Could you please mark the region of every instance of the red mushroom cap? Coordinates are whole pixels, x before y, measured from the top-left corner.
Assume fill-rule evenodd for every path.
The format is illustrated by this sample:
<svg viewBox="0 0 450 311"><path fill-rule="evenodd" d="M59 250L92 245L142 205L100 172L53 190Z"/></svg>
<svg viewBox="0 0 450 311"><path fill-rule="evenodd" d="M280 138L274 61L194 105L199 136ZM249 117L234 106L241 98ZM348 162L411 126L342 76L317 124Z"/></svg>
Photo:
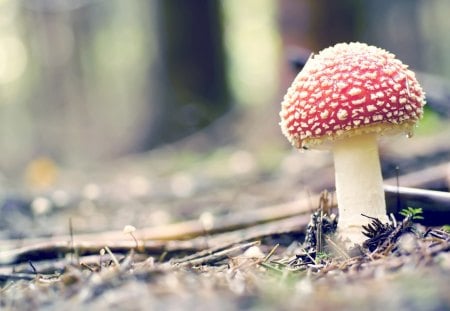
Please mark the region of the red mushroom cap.
<svg viewBox="0 0 450 311"><path fill-rule="evenodd" d="M362 43L341 43L325 49L311 57L301 72L298 74L283 100L280 114L281 120L280 125L284 134L293 145L298 148L303 148L344 137L365 133L377 133L382 134L403 132L410 133L418 120L422 117L425 102L424 93L412 71L392 54L382 49Z"/></svg>

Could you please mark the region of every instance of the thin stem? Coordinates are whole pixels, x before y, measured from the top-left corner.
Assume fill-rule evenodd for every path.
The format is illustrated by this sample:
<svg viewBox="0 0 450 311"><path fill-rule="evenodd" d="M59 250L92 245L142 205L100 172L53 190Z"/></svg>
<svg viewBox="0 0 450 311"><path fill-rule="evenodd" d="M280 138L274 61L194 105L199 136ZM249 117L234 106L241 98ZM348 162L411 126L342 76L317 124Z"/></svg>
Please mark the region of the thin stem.
<svg viewBox="0 0 450 311"><path fill-rule="evenodd" d="M363 225L368 224L368 218L362 216L362 214L388 221L387 220L383 184L380 167L376 134L366 134L364 135L359 135L341 140L335 142L333 149L335 168L336 190L339 212L338 230L344 240L348 239L353 243L362 243L366 237L361 233Z"/></svg>

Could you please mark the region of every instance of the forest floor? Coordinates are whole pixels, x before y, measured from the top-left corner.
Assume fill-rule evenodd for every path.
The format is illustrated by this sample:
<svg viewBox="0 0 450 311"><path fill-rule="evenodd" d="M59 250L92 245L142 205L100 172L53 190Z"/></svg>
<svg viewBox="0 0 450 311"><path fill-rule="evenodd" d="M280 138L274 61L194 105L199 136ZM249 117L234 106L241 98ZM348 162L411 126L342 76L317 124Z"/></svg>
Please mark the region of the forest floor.
<svg viewBox="0 0 450 311"><path fill-rule="evenodd" d="M273 310L450 310L450 236L445 230L446 219L433 213L437 210L448 217L450 211L424 201L424 221L398 215L398 205L387 204L397 220L391 227L377 226L368 231L372 242L349 254L332 236L336 206L333 196L333 169L330 155L326 153L288 151L287 147L259 146L246 142L222 142L223 146L203 147L215 139L215 132L223 132L223 124L178 143L85 170L60 169L58 181L45 190L8 188L3 195L0 225L0 309L5 310L57 309L133 310L150 309L179 310ZM383 173L390 184L448 192L450 144L447 131L432 137L417 137L417 143L396 141L391 144L381 144Z"/></svg>

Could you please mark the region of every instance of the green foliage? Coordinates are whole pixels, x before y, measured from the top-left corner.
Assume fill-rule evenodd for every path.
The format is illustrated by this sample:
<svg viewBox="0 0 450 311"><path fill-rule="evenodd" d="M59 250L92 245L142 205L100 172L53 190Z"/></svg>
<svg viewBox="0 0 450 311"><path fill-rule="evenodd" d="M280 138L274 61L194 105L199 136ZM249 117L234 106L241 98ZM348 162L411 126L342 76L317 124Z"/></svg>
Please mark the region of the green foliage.
<svg viewBox="0 0 450 311"><path fill-rule="evenodd" d="M422 208L418 208L408 207L404 209L403 208L400 212L400 215L404 216L406 219L406 217L410 217L413 220L420 220L425 218L422 216L423 212Z"/></svg>
<svg viewBox="0 0 450 311"><path fill-rule="evenodd" d="M324 252L318 252L316 255L316 261L320 261L318 262L330 260L332 257L332 255L328 253Z"/></svg>
<svg viewBox="0 0 450 311"><path fill-rule="evenodd" d="M449 233L450 233L450 225L443 225L441 229L446 232Z"/></svg>

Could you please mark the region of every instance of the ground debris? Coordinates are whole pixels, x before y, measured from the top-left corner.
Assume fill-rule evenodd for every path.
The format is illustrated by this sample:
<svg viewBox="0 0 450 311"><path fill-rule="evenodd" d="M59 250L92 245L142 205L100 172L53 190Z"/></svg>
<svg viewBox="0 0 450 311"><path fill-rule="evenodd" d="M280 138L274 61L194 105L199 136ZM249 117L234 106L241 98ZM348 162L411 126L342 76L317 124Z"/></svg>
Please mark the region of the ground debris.
<svg viewBox="0 0 450 311"><path fill-rule="evenodd" d="M146 253L143 241L130 241L123 247L103 247L100 251L83 254L68 253L59 258L17 263L0 267L0 308L12 311L17 304L23 309L38 307L65 309L131 310L142 309L174 309L215 310L272 308L296 311L300 305L306 309L317 310L341 309L360 310L361 306L379 308L381 300L388 309L444 309L450 307L448 276L450 272L450 234L441 228L423 226L414 222L411 217L385 224L374 218L365 228L367 239L357 256L350 256L333 237L337 222L328 193L323 193L316 211L310 215L310 222L302 215L261 224L256 223L249 228L214 234L206 232L201 236L182 241L172 240L158 242L158 252ZM396 297L387 299L395 289Z"/></svg>
<svg viewBox="0 0 450 311"><path fill-rule="evenodd" d="M402 221L398 222L393 218L392 223L382 223L379 219L370 217L371 223L364 227L364 233L368 239L358 249L359 253L354 256L350 256L354 249L347 252L341 247L339 241L333 236L336 226L330 224L335 218L323 213L321 206L311 217L311 221L308 227L305 243L298 246L295 255L283 260L291 271L305 271L316 280L324 278L328 279L337 275L351 279L363 279L377 275L391 273L406 268L428 267L433 266L437 263L442 264L447 267L450 265L450 235L447 231L436 228L427 228L414 222L411 215L406 216ZM317 243L317 237L321 237L321 243Z"/></svg>

